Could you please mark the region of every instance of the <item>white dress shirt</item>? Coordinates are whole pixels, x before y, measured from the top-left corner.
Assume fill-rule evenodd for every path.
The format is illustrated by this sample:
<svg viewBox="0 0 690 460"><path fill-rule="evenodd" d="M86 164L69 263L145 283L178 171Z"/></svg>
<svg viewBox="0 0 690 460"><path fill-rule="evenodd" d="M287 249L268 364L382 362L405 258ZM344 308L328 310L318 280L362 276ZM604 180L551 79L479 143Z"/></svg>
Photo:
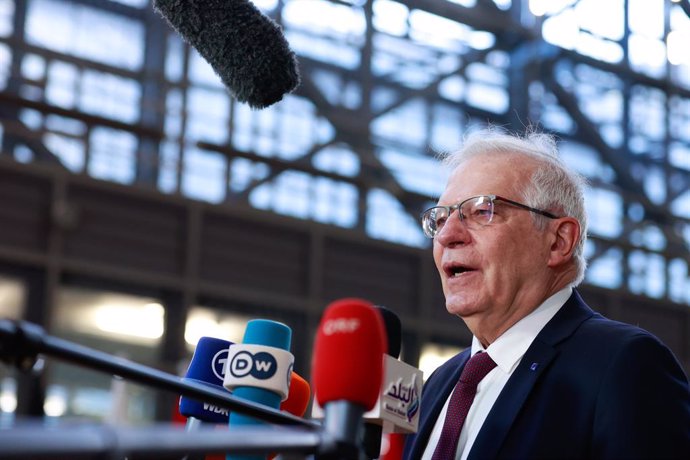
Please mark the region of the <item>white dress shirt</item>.
<svg viewBox="0 0 690 460"><path fill-rule="evenodd" d="M485 350L477 338L473 337L471 349L471 356L480 351L486 351L497 365L478 385L476 394L461 431L455 458L457 460L466 460L473 444L487 416L505 385L529 347L540 331L555 315L565 303L572 293L572 287L568 286L547 299L531 313L516 323L499 337ZM422 456L422 460L431 460L434 451L440 438L452 391L446 401L437 419Z"/></svg>

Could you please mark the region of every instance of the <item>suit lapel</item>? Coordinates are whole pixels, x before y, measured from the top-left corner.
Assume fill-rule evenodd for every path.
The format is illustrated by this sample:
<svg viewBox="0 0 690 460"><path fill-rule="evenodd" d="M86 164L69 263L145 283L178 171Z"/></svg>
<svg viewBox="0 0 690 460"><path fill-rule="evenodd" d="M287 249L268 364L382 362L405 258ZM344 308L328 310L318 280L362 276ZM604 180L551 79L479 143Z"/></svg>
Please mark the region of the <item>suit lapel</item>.
<svg viewBox="0 0 690 460"><path fill-rule="evenodd" d="M555 346L573 333L582 322L594 314L584 303L577 292L573 293L566 303L537 336L521 360L518 366L504 387L488 415L473 445L468 459L488 459L496 457L516 417L535 384L547 369L549 365L557 356L558 352Z"/></svg>
<svg viewBox="0 0 690 460"><path fill-rule="evenodd" d="M550 345L535 341L528 350L502 391L488 415L472 447L469 458L479 458L484 459L495 458L503 442L524 402L542 373L557 354L556 350Z"/></svg>

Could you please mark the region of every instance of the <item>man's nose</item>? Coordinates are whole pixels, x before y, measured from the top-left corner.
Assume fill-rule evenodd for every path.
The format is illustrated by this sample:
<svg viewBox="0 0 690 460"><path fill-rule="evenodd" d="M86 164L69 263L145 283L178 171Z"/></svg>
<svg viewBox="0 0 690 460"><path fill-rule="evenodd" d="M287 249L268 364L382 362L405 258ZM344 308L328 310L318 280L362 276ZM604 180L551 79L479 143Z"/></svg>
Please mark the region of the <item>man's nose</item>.
<svg viewBox="0 0 690 460"><path fill-rule="evenodd" d="M450 214L441 230L436 234L435 239L437 242L443 246L451 246L459 244L467 244L470 240L471 236L468 230L466 222L460 218L458 214L459 210L456 210Z"/></svg>

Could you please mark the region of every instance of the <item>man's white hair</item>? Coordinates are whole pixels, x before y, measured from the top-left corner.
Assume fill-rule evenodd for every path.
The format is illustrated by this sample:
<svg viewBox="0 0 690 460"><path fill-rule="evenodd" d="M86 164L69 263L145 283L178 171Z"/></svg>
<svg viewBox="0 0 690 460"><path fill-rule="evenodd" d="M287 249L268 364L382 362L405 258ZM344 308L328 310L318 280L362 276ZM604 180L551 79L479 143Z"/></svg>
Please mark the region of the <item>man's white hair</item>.
<svg viewBox="0 0 690 460"><path fill-rule="evenodd" d="M577 274L571 285L576 286L583 280L587 264L584 254L584 248L587 237L587 217L584 202L584 194L586 186L586 179L575 171L571 170L560 158L555 138L551 135L530 130L523 136L510 134L496 127L491 127L470 132L466 137L460 149L446 155L443 159L443 164L452 170L471 158L480 155L513 154L523 155L535 161L538 165L521 197L523 203L533 208L549 211L556 215L573 217L579 222L581 233L574 252L573 262L577 270ZM543 229L546 225L546 218L532 212L536 227Z"/></svg>

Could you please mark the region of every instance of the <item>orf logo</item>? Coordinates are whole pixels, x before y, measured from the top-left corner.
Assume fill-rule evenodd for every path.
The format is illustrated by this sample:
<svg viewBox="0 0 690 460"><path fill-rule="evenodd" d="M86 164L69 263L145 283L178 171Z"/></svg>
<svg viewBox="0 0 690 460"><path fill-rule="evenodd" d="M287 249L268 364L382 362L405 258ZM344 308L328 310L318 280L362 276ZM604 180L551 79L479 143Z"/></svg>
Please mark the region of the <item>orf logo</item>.
<svg viewBox="0 0 690 460"><path fill-rule="evenodd" d="M328 336L338 333L351 333L357 330L360 326L360 322L358 318L336 318L334 319L327 320L323 326L323 333Z"/></svg>
<svg viewBox="0 0 690 460"><path fill-rule="evenodd" d="M241 378L250 375L257 379L264 380L271 378L276 373L277 367L276 359L270 354L266 352L260 352L253 354L247 351L241 351L235 355L229 365L230 373L237 378Z"/></svg>
<svg viewBox="0 0 690 460"><path fill-rule="evenodd" d="M229 350L227 348L216 353L213 358L211 363L211 367L214 375L222 382L224 379L225 374L227 365L228 352Z"/></svg>

